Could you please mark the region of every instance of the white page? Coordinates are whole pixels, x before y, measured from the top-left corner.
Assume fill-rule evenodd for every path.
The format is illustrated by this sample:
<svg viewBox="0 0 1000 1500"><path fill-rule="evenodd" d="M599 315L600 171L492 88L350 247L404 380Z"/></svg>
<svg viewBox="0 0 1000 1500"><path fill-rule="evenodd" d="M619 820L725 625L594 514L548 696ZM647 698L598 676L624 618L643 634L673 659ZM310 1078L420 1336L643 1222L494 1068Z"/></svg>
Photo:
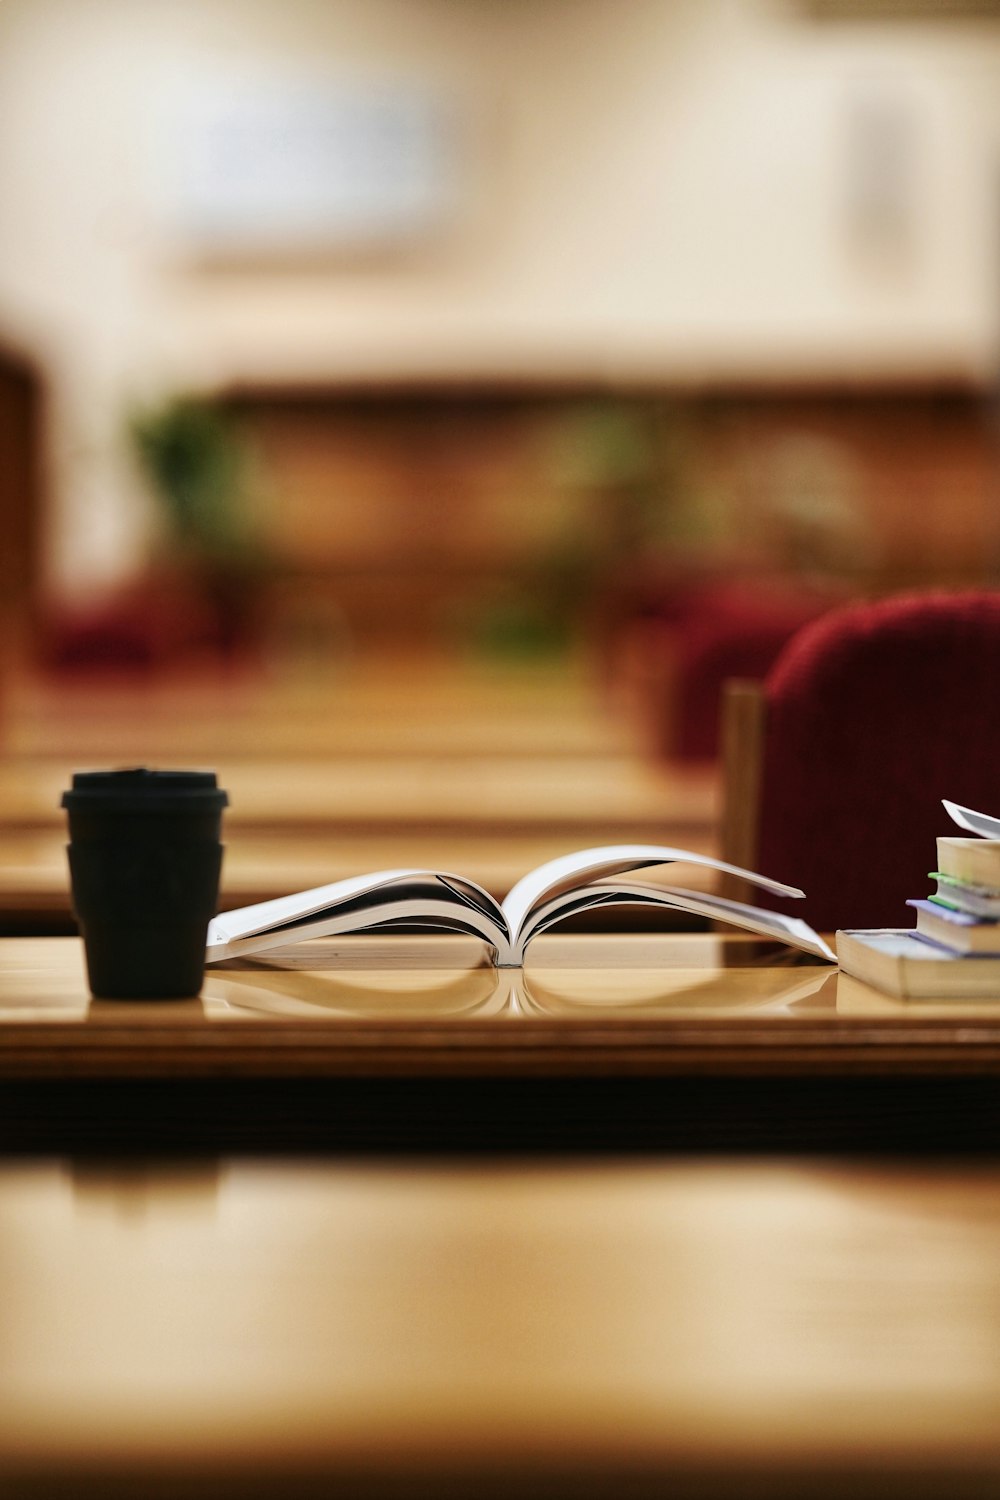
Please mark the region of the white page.
<svg viewBox="0 0 1000 1500"><path fill-rule="evenodd" d="M441 899L443 886L451 891L456 903L470 904L490 916L500 926L504 920L501 908L485 890L463 877L447 875L423 869L394 869L353 877L295 894L221 913L210 922L207 938L208 947L288 925L369 895L374 895L397 883L426 883L428 899Z"/></svg>
<svg viewBox="0 0 1000 1500"><path fill-rule="evenodd" d="M966 831L991 840L1000 840L1000 819L976 811L954 803L943 798L943 805L955 823Z"/></svg>
<svg viewBox="0 0 1000 1500"><path fill-rule="evenodd" d="M491 918L474 907L439 895L436 899L419 897L382 902L367 909L322 909L307 920L280 932L270 928L209 944L205 962L212 963L312 938L370 932L386 926L402 924L426 926L435 930L467 932L481 938L496 950L500 963L509 963L510 955L506 935Z"/></svg>
<svg viewBox="0 0 1000 1500"><path fill-rule="evenodd" d="M534 906L526 919L516 941L512 941L512 963L522 962L524 951L535 936L567 917L592 908L609 904L609 891L598 885L571 888L560 892L548 900Z"/></svg>
<svg viewBox="0 0 1000 1500"><path fill-rule="evenodd" d="M622 884L616 883L609 885L614 901L636 901L641 904L666 905L714 920L722 920L751 932L781 941L836 963L836 955L821 937L804 920L707 893L689 891L679 888Z"/></svg>
<svg viewBox="0 0 1000 1500"><path fill-rule="evenodd" d="M211 946L278 927L377 889L398 879L413 878L423 873L417 870L395 869L356 876L291 895L220 913L209 925L207 943Z"/></svg>
<svg viewBox="0 0 1000 1500"><path fill-rule="evenodd" d="M551 861L530 872L514 885L501 906L516 947L528 914L551 892L571 881L579 888L596 880L637 869L679 861L683 861L744 878L776 895L790 897L803 897L803 892L768 878L707 856L671 847L635 844L598 847L574 852Z"/></svg>
<svg viewBox="0 0 1000 1500"><path fill-rule="evenodd" d="M695 893L684 888L647 885L610 880L589 885L584 896L580 891L564 891L534 909L527 919L520 942L515 951L523 953L533 938L578 911L596 906L623 905L666 906L708 918L724 920L749 931L779 940L836 963L836 956L819 935L804 921L706 893Z"/></svg>

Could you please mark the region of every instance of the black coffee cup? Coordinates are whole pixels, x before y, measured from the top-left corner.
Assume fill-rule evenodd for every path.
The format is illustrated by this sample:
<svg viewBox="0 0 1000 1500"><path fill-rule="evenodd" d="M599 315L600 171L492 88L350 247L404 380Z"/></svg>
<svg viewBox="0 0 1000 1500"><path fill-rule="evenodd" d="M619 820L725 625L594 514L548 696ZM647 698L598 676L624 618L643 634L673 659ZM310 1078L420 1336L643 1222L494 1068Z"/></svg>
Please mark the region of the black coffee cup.
<svg viewBox="0 0 1000 1500"><path fill-rule="evenodd" d="M190 997L199 994L204 973L207 926L216 911L222 858L221 817L228 800L212 772L152 771L143 768L73 774L72 789L64 793L62 803L68 814L70 841L68 850L74 912L84 939L90 988L95 997L149 999Z"/></svg>

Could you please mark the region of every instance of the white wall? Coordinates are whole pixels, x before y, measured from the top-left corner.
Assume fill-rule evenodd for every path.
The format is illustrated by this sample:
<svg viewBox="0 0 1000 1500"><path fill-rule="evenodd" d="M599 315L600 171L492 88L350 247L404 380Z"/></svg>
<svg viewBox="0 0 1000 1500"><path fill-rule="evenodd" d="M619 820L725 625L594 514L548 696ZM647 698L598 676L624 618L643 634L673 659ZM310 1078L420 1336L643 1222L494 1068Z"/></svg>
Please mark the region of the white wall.
<svg viewBox="0 0 1000 1500"><path fill-rule="evenodd" d="M999 344L995 290L1000 278L994 223L1000 198L1000 32L991 27L813 25L762 0L3 0L0 13L0 329L40 353L52 377L56 502L50 563L53 585L65 591L116 578L143 552L148 524L122 449L122 415L130 401L162 390L242 379L301 379L384 374L656 374L688 378L752 375L992 376ZM469 188L466 212L436 246L378 263L230 269L194 265L164 220L158 135L171 85L194 67L428 78L457 103ZM873 112L898 126L903 164L879 172L878 147L857 125ZM889 180L887 223L864 206Z"/></svg>

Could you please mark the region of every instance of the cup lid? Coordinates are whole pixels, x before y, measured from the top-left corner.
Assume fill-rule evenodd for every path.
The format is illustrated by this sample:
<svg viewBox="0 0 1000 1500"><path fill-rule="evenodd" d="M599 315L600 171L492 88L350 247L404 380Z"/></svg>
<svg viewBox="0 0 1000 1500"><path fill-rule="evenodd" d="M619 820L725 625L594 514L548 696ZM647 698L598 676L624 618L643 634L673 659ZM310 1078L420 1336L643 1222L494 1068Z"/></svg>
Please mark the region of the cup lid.
<svg viewBox="0 0 1000 1500"><path fill-rule="evenodd" d="M71 810L126 812L175 812L184 808L208 812L222 809L229 804L226 792L218 787L216 773L210 771L156 770L138 767L132 768L73 773L71 789L63 793L60 805Z"/></svg>

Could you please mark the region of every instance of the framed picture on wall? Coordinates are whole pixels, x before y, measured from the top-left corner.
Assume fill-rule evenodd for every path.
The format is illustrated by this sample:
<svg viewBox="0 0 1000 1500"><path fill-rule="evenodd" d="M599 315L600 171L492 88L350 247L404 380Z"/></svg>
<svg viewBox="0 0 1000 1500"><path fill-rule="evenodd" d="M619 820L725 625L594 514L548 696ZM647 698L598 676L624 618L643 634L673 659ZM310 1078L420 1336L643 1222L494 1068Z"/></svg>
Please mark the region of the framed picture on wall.
<svg viewBox="0 0 1000 1500"><path fill-rule="evenodd" d="M169 151L168 212L181 249L197 258L256 261L392 251L431 238L447 228L457 208L459 191L454 108L433 86L418 80L241 75L221 70L175 82L170 91L165 142Z"/></svg>

